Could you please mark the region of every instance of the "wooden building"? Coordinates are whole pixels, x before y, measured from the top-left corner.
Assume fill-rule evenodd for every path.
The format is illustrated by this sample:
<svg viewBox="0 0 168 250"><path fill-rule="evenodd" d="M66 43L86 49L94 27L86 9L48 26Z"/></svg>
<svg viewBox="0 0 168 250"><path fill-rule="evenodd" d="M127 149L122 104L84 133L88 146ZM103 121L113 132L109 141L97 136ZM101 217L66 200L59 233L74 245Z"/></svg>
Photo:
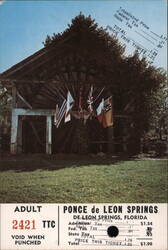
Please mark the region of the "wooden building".
<svg viewBox="0 0 168 250"><path fill-rule="evenodd" d="M71 26L61 34L57 35L49 42L50 39L46 40L45 47L26 59L15 65L0 75L0 81L12 95L11 142L11 153L14 154L24 152L45 152L48 154L60 152L73 153L91 152L95 153L101 151L107 152L122 151L127 152L129 147L130 137L130 131L128 134L127 128L131 129L131 120L129 116L126 112L120 112L115 103L118 84L114 77L116 79L118 63L122 60L122 47L115 39L110 37L104 30L96 26L90 17L86 18L80 15L73 20ZM94 104L96 108L100 102L102 97L113 96L114 103L113 107L114 123L114 127L103 129L96 118L88 119L87 124L83 126L83 121L77 120L73 117L72 121L66 124L62 123L60 127L56 129L53 124L53 120L56 104L61 104L66 96L68 89L71 93L78 104L81 88L84 106L87 106L87 98L91 85L93 85L95 98L98 97ZM103 94L99 95L103 89ZM86 144L88 149L84 148Z"/></svg>

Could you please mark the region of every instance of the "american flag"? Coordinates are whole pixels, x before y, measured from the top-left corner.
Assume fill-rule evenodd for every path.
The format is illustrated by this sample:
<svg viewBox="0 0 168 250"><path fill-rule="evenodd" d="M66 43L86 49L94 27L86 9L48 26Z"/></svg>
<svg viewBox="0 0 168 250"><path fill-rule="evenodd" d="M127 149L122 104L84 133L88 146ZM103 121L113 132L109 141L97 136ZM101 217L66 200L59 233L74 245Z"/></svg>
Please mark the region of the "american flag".
<svg viewBox="0 0 168 250"><path fill-rule="evenodd" d="M58 128L65 114L66 110L67 101L65 100L64 100L60 109L59 108L57 104L56 106L56 110L54 118L54 125Z"/></svg>

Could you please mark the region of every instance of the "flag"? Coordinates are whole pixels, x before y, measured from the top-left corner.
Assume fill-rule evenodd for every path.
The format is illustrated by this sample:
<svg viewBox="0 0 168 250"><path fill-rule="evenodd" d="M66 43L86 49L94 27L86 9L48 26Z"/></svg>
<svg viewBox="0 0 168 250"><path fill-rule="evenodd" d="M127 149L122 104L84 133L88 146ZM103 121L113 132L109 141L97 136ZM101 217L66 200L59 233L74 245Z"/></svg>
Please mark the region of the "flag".
<svg viewBox="0 0 168 250"><path fill-rule="evenodd" d="M104 106L104 99L102 99L102 100L98 107L96 111L97 111L97 116L98 116L103 112Z"/></svg>
<svg viewBox="0 0 168 250"><path fill-rule="evenodd" d="M57 104L56 106L56 110L54 118L54 125L58 128L61 122L63 117L64 117L66 110L66 105L67 101L65 100L64 100L60 109L59 108Z"/></svg>
<svg viewBox="0 0 168 250"><path fill-rule="evenodd" d="M108 127L113 126L113 121L112 106L112 96L111 96L105 100L104 105L104 115L103 126L104 128Z"/></svg>
<svg viewBox="0 0 168 250"><path fill-rule="evenodd" d="M92 107L93 101L93 85L92 85L89 93L87 102L88 104L88 109L91 114L93 111L93 105Z"/></svg>
<svg viewBox="0 0 168 250"><path fill-rule="evenodd" d="M107 98L104 102L104 100L103 98L97 109L97 117L99 121L102 125L104 128L112 126L113 124L112 107L112 97Z"/></svg>
<svg viewBox="0 0 168 250"><path fill-rule="evenodd" d="M65 116L65 122L69 122L71 120L71 116L70 112L74 104L74 100L70 92L68 90L67 99L66 109Z"/></svg>
<svg viewBox="0 0 168 250"><path fill-rule="evenodd" d="M104 110L104 99L102 99L102 100L98 107L96 111L97 111L97 117L100 123L102 123L104 114L103 112Z"/></svg>

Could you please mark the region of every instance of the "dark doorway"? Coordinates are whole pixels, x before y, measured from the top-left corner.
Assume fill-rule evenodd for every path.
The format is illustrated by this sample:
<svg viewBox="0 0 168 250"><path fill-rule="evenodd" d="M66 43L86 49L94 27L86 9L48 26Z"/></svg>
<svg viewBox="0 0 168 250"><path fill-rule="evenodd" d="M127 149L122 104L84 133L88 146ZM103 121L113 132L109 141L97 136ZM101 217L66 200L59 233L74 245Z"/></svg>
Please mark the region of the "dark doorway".
<svg viewBox="0 0 168 250"><path fill-rule="evenodd" d="M45 153L46 132L46 117L42 116L25 116L27 117L23 118L22 137L23 149L23 153Z"/></svg>

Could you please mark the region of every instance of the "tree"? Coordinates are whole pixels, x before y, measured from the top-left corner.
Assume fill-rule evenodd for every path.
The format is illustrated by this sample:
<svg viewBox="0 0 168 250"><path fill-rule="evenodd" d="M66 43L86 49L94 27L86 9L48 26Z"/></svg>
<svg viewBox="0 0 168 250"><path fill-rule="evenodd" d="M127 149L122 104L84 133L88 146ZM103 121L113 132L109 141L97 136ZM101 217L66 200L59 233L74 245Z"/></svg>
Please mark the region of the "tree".
<svg viewBox="0 0 168 250"><path fill-rule="evenodd" d="M94 22L96 20L92 19L90 15L86 17L81 13L73 19L71 24L68 24L68 27L64 32L56 34L55 33L51 36L47 35L45 42L43 43L45 47L55 46L56 45L60 42L68 43L72 43L73 41L74 46L77 45L76 50L79 46L81 47L83 46L85 50L91 50L99 52L99 50L105 50L103 51L108 53L108 57L111 51L113 57L115 55L120 58L123 54L125 49L124 48L118 41L115 37L108 34L107 30L102 28L103 27L98 27L98 24Z"/></svg>
<svg viewBox="0 0 168 250"><path fill-rule="evenodd" d="M74 81L69 77L68 83L65 83L67 88L71 90L70 84L74 84L72 90L75 96L75 100L78 106L79 90L82 89L83 108L87 108L87 102L88 92L90 89L90 84L89 79L92 78L92 83L94 83L94 90L97 91L96 95L98 95L103 87L106 87L106 96L109 92L109 88L111 85L111 79L114 79L116 76L117 67L123 56L124 49L115 37L110 36L103 27L98 27L98 25L90 16L86 17L81 13L73 19L71 25L68 25L68 28L61 34L54 34L51 36L47 36L46 40L44 43L45 47L49 50L53 48L58 46L62 58L70 57L70 59L72 54L72 59L66 67L67 72L69 76L69 72L77 73L77 78L79 75L79 78ZM72 145L80 145L77 150L81 152L81 151L86 152L88 147L88 140L87 135L89 132L86 126L82 122L77 122L78 125L73 139L76 142ZM81 72L84 80L80 80L80 71ZM59 85L63 85L62 81ZM62 67L65 67L63 64ZM78 108L77 106L74 108Z"/></svg>
<svg viewBox="0 0 168 250"><path fill-rule="evenodd" d="M155 91L151 97L150 106L151 113L150 120L150 129L148 134L152 137L156 138L161 140L166 139L168 140L168 94L167 81L163 82L161 88L158 89L156 93Z"/></svg>
<svg viewBox="0 0 168 250"><path fill-rule="evenodd" d="M8 121L7 121L10 114L11 106L11 97L5 88L0 84L0 125L7 125L8 123Z"/></svg>
<svg viewBox="0 0 168 250"><path fill-rule="evenodd" d="M166 131L166 119L165 96L165 85L166 75L164 71L151 65L145 58L140 59L139 55L137 51L131 56L128 57L124 56L124 48L114 36L110 36L105 29L101 27L99 28L97 23L90 16L86 17L81 13L72 20L72 24L61 34L53 34L53 36L47 36L44 45L48 48L62 43L70 45L70 51L81 55L88 63L91 69L93 66L96 77L96 83L97 87L106 87L109 92L113 94L114 109L114 113L118 114L122 113L132 117L130 132L134 142L132 147L137 153L140 149L140 141L152 127L159 130L160 137L162 137L163 130ZM125 121L125 126L127 126Z"/></svg>
<svg viewBox="0 0 168 250"><path fill-rule="evenodd" d="M165 123L167 109L166 106L167 91L166 90L166 73L164 69L154 67L147 62L145 58L140 60L138 55L139 54L135 53L134 57L128 58L127 70L130 69L129 76L127 75L128 79L129 87L131 91L132 97L135 101L131 104L135 107L132 110L132 114L134 122L135 132L135 137L140 143L140 139L145 137L152 129L156 132L157 130L160 135L160 139L162 136L163 126L165 132L166 125L166 121ZM129 80L128 78L132 78Z"/></svg>
<svg viewBox="0 0 168 250"><path fill-rule="evenodd" d="M5 88L0 84L0 146L1 150L8 150L9 148L10 128L10 123L11 105L11 97Z"/></svg>

